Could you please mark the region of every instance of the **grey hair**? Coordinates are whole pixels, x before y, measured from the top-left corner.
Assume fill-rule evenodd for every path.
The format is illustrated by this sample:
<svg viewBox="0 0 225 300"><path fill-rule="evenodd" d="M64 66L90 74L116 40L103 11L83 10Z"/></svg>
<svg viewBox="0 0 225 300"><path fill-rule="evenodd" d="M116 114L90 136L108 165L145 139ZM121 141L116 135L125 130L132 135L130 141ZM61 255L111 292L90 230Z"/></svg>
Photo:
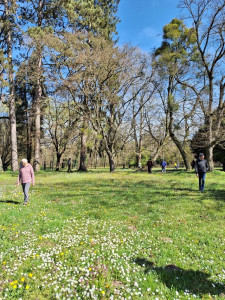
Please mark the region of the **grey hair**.
<svg viewBox="0 0 225 300"><path fill-rule="evenodd" d="M27 163L29 161L25 158L24 158L20 161Z"/></svg>

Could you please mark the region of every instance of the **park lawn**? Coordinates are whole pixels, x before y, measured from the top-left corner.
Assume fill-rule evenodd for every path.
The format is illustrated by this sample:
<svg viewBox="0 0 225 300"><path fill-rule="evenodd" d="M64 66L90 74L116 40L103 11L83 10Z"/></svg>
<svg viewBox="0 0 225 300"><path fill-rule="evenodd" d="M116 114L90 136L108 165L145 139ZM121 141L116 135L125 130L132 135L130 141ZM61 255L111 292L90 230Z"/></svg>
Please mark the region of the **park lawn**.
<svg viewBox="0 0 225 300"><path fill-rule="evenodd" d="M225 246L224 232L225 224L224 211L225 203L225 172L216 171L207 175L206 193L199 193L197 179L194 173L187 173L182 171L162 173L156 171L152 174L127 170L121 170L113 174L100 170L86 173L46 172L41 171L36 177L37 184L30 192L31 203L27 206L18 205L22 202L21 188L15 186L16 176L8 171L0 175L0 299L177 299L225 299Z"/></svg>

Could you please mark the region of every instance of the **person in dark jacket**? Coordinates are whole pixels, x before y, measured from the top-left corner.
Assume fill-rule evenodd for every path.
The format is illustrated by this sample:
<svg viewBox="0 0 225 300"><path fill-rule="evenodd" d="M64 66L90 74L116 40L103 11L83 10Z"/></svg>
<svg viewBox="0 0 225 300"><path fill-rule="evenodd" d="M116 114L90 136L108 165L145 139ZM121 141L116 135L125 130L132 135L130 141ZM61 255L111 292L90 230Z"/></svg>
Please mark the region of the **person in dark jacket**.
<svg viewBox="0 0 225 300"><path fill-rule="evenodd" d="M196 175L199 179L199 188L200 192L204 192L205 184L206 173L209 169L209 166L207 161L203 153L201 153L200 152L199 157L196 161L195 166Z"/></svg>
<svg viewBox="0 0 225 300"><path fill-rule="evenodd" d="M153 161L150 159L152 158L150 158L147 163L148 171L148 173L152 173L152 169L154 165Z"/></svg>

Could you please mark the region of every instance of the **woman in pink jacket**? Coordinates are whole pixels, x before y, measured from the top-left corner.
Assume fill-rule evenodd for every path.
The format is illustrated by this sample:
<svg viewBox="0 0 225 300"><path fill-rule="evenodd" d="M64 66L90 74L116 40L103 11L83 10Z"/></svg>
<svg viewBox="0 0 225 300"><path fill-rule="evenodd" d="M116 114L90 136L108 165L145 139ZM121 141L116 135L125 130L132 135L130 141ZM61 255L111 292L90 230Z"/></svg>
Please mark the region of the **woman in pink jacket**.
<svg viewBox="0 0 225 300"><path fill-rule="evenodd" d="M28 162L27 159L22 159L22 166L20 167L17 184L18 186L20 182L21 182L24 195L24 205L27 205L29 197L28 194L31 182L34 187L35 182L35 178L33 168Z"/></svg>

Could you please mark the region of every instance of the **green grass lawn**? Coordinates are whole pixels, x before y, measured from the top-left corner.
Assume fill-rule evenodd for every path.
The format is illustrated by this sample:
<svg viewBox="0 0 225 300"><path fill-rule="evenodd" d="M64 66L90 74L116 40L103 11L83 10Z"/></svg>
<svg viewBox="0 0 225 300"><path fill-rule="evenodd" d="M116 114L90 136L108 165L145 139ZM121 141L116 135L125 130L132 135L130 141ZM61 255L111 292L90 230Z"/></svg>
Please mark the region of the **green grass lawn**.
<svg viewBox="0 0 225 300"><path fill-rule="evenodd" d="M21 187L15 187L16 176L9 172L0 175L0 299L151 299L225 299L225 241L224 237L225 221L224 215L225 199L225 172L217 171L207 175L206 193L198 193L198 182L194 173L186 173L182 171L150 174L126 170L121 170L112 174L99 170L86 173L46 172L41 171L36 177L36 186L30 189L30 204L26 206L19 205L23 202Z"/></svg>

